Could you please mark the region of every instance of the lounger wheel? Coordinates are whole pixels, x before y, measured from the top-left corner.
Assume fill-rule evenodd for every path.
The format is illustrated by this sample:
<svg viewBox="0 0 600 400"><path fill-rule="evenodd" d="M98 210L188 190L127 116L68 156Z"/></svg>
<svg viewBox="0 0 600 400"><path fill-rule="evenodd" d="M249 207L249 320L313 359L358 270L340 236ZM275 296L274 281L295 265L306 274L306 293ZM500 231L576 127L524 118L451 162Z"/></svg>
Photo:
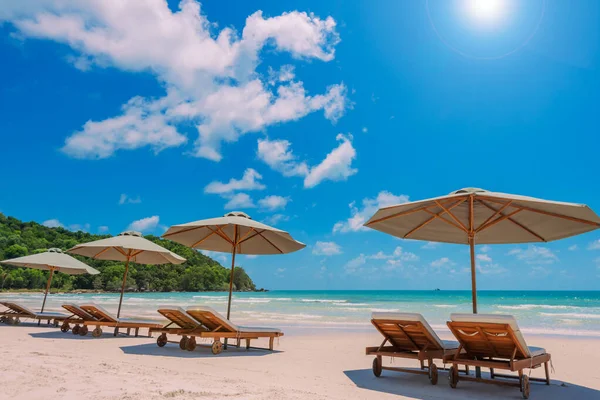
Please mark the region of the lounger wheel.
<svg viewBox="0 0 600 400"><path fill-rule="evenodd" d="M72 333L75 335L78 335L79 333L80 327L79 325L75 325L72 329Z"/></svg>
<svg viewBox="0 0 600 400"><path fill-rule="evenodd" d="M376 377L380 377L382 372L382 361L380 357L375 357L372 364L373 373Z"/></svg>
<svg viewBox="0 0 600 400"><path fill-rule="evenodd" d="M188 339L186 343L186 350L189 351L194 351L196 348L196 341L194 337L193 336L189 338Z"/></svg>
<svg viewBox="0 0 600 400"><path fill-rule="evenodd" d="M65 323L62 324L60 328L61 332L65 333L69 331L70 329L70 328L69 324L65 322Z"/></svg>
<svg viewBox="0 0 600 400"><path fill-rule="evenodd" d="M223 348L223 344L221 341L217 340L215 340L212 345L211 348L213 354L216 355L220 354L222 352Z"/></svg>
<svg viewBox="0 0 600 400"><path fill-rule="evenodd" d="M6 316L2 316L1 318L0 316L0 323L6 323L7 319Z"/></svg>
<svg viewBox="0 0 600 400"><path fill-rule="evenodd" d="M529 397L530 391L530 387L529 376L525 375L523 375L520 382L520 386L522 394L523 399L528 399Z"/></svg>
<svg viewBox="0 0 600 400"><path fill-rule="evenodd" d="M80 327L78 333L81 336L86 336L88 332L89 331L87 326L84 325Z"/></svg>
<svg viewBox="0 0 600 400"><path fill-rule="evenodd" d="M103 332L101 328L100 327L96 327L92 332L92 336L95 338L97 338L101 336Z"/></svg>
<svg viewBox="0 0 600 400"><path fill-rule="evenodd" d="M453 389L457 387L459 377L458 376L458 370L456 366L451 366L449 370L449 373L448 378L450 387L453 388Z"/></svg>
<svg viewBox="0 0 600 400"><path fill-rule="evenodd" d="M437 367L435 364L431 363L429 367L429 379L432 385L436 385L438 382L438 372Z"/></svg>
<svg viewBox="0 0 600 400"><path fill-rule="evenodd" d="M188 340L187 336L182 336L182 337L179 343L179 346L181 350L186 350L187 340Z"/></svg>
<svg viewBox="0 0 600 400"><path fill-rule="evenodd" d="M16 317L18 318L13 319L12 324L15 325L19 325L21 323L20 318Z"/></svg>
<svg viewBox="0 0 600 400"><path fill-rule="evenodd" d="M164 347L167 343L167 337L166 333L162 333L157 339L157 343L158 347Z"/></svg>
<svg viewBox="0 0 600 400"><path fill-rule="evenodd" d="M53 323L54 327L58 327L59 325L59 321L55 319Z"/></svg>

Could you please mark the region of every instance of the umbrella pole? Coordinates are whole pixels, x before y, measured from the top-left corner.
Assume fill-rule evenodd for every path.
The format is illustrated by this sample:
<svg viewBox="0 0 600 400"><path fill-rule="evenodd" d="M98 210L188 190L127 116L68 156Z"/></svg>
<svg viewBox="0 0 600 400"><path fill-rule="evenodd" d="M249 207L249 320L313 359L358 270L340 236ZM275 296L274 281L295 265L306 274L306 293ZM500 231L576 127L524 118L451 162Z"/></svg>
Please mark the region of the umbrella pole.
<svg viewBox="0 0 600 400"><path fill-rule="evenodd" d="M232 261L230 277L229 292L228 304L227 313L227 320L231 319L230 318L230 312L232 296L232 291L234 274L235 258L236 254L237 238L237 225L235 225L234 228L234 239L232 251Z"/></svg>
<svg viewBox="0 0 600 400"><path fill-rule="evenodd" d="M472 293L472 301L473 313L477 315L477 303L476 280L476 261L475 257L474 238L470 238L469 241L470 246L471 266Z"/></svg>
<svg viewBox="0 0 600 400"><path fill-rule="evenodd" d="M117 315L117 318L119 318L121 309L124 292L127 277L128 273L129 264L130 260L130 256L128 254L125 266L125 271L122 286L119 303Z"/></svg>
<svg viewBox="0 0 600 400"><path fill-rule="evenodd" d="M49 291L52 279L53 278L54 268L50 268L50 273L47 282L44 298L43 303L41 308L41 312L45 311L44 310L45 305L47 296ZM42 320L38 321L41 322L41 321Z"/></svg>

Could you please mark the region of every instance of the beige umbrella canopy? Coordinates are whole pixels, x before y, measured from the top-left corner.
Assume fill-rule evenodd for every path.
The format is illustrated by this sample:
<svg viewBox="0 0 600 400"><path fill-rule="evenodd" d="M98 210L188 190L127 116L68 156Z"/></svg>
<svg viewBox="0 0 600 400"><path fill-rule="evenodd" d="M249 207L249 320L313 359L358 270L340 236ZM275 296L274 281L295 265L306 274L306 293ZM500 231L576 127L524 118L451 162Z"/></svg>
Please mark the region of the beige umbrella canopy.
<svg viewBox="0 0 600 400"><path fill-rule="evenodd" d="M142 264L180 264L186 261L184 258L142 237L141 232L127 231L116 236L91 242L80 244L68 250L69 253L85 256L100 260L104 260L121 261L125 262L125 270L117 315L119 318L129 265L130 262Z"/></svg>
<svg viewBox="0 0 600 400"><path fill-rule="evenodd" d="M170 227L162 237L185 245L191 248L228 253L232 253L232 261L227 316L229 320L235 259L236 254L259 255L280 254L289 253L305 248L304 244L293 239L289 233L253 220L246 214L242 212L231 212L220 218L206 219Z"/></svg>
<svg viewBox="0 0 600 400"><path fill-rule="evenodd" d="M569 237L600 228L600 217L586 205L551 201L524 196L492 192L476 188L466 188L451 193L445 196L387 207L378 210L364 225L400 238L450 243L469 244L471 251L471 261L473 312L477 312L475 256L474 244L500 244L542 242L547 242Z"/></svg>
<svg viewBox="0 0 600 400"><path fill-rule="evenodd" d="M0 263L8 264L13 266L51 271L50 272L47 282L41 313L44 310L46 299L51 283L55 271L71 275L88 274L94 275L99 274L99 271L78 260L67 254L63 253L61 249L51 247L48 251L36 254L0 261Z"/></svg>

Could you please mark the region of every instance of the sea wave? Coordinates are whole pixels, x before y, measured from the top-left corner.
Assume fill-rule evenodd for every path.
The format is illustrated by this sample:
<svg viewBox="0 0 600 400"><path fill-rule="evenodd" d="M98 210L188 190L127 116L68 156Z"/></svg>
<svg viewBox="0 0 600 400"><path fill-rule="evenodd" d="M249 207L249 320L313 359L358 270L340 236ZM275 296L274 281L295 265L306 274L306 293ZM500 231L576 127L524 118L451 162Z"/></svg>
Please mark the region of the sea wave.
<svg viewBox="0 0 600 400"><path fill-rule="evenodd" d="M571 319L600 319L600 314L595 314L573 313L545 313L541 312L543 313L539 313L539 315L550 317L568 318Z"/></svg>
<svg viewBox="0 0 600 400"><path fill-rule="evenodd" d="M434 307L441 308L456 308L457 306L458 305L441 304L435 304Z"/></svg>
<svg viewBox="0 0 600 400"><path fill-rule="evenodd" d="M538 308L553 309L581 309L581 307L564 305L554 305L532 304L522 304L520 305L498 305L497 307L501 309L520 310L529 310Z"/></svg>
<svg viewBox="0 0 600 400"><path fill-rule="evenodd" d="M311 303L345 303L348 301L346 300L342 300L322 299L306 299L305 298L301 299L302 302Z"/></svg>
<svg viewBox="0 0 600 400"><path fill-rule="evenodd" d="M348 306L348 307L357 306L369 306L372 304L366 303L356 303L346 302L344 303L332 303L333 305L341 307L345 307L344 308Z"/></svg>

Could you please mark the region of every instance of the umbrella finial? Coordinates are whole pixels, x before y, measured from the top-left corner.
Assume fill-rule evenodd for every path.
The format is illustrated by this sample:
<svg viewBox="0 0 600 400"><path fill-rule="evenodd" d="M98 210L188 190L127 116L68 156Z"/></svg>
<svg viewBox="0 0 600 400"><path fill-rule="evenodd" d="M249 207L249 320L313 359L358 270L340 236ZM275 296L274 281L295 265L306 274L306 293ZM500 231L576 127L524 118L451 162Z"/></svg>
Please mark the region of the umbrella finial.
<svg viewBox="0 0 600 400"><path fill-rule="evenodd" d="M463 188L452 192L449 194L466 194L481 193L488 192L488 191L484 189L471 187L466 187L468 188Z"/></svg>
<svg viewBox="0 0 600 400"><path fill-rule="evenodd" d="M239 211L233 211L224 215L224 217L241 217L249 219L252 219L249 215L243 212Z"/></svg>
<svg viewBox="0 0 600 400"><path fill-rule="evenodd" d="M119 234L119 236L133 236L142 237L142 233L141 232L130 230L132 231L125 231Z"/></svg>
<svg viewBox="0 0 600 400"><path fill-rule="evenodd" d="M58 248L51 248L47 250L49 251L47 252L56 253L63 253L62 249Z"/></svg>

